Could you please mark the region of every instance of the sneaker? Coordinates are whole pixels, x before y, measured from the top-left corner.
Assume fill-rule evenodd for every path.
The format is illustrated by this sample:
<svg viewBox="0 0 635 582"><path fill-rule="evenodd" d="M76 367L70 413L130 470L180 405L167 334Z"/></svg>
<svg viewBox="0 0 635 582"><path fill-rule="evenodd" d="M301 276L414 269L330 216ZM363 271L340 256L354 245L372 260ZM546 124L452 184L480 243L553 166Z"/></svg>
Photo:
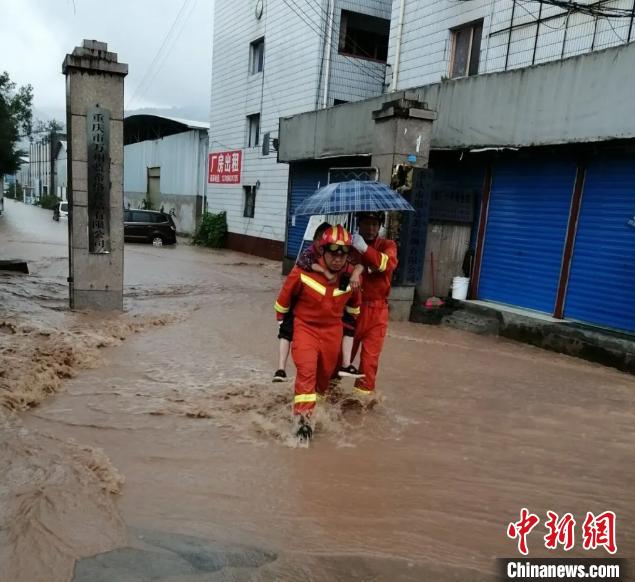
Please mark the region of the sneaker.
<svg viewBox="0 0 635 582"><path fill-rule="evenodd" d="M312 438L313 434L313 430L307 419L301 415L299 419L299 423L298 428L296 434L300 441L308 441Z"/></svg>
<svg viewBox="0 0 635 582"><path fill-rule="evenodd" d="M363 378L365 375L359 372L354 365L350 365L346 367L341 367L338 372L339 377L344 377Z"/></svg>
<svg viewBox="0 0 635 582"><path fill-rule="evenodd" d="M282 369L277 369L279 370L276 370L273 377L272 382L284 382L288 380L286 372Z"/></svg>

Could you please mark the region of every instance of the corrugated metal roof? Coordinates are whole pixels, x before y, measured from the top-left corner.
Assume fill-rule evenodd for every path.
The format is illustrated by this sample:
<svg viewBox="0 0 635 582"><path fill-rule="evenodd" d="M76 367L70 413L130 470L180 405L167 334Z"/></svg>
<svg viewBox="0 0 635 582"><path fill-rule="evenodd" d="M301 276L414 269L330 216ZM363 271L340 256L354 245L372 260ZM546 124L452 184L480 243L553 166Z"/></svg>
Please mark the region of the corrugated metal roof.
<svg viewBox="0 0 635 582"><path fill-rule="evenodd" d="M211 124L204 122L169 116L151 114L153 115L143 114L131 114L123 116L127 119L146 117L154 117L159 119L163 119L176 122L181 124L185 126L189 129L194 129L209 130Z"/></svg>

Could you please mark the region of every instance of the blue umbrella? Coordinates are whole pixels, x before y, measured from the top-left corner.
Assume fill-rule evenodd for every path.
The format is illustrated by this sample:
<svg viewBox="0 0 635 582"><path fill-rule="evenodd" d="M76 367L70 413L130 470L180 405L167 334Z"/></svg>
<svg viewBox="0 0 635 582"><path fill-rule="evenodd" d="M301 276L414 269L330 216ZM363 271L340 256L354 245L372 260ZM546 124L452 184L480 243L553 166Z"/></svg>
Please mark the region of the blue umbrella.
<svg viewBox="0 0 635 582"><path fill-rule="evenodd" d="M312 195L302 202L294 212L294 216L305 215L316 215L345 214L354 212L375 211L414 211L414 209L400 194L381 182L373 181L350 180L346 182L336 182L320 188Z"/></svg>

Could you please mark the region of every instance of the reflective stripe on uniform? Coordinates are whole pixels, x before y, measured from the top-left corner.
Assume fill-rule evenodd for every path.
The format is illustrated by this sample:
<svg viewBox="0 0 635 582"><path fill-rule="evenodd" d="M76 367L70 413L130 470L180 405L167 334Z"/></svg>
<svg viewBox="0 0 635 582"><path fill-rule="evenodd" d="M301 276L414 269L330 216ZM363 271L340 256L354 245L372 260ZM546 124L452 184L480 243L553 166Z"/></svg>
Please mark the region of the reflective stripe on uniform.
<svg viewBox="0 0 635 582"><path fill-rule="evenodd" d="M333 291L333 297L336 297L352 292L350 285L344 290L342 290L338 288Z"/></svg>
<svg viewBox="0 0 635 582"><path fill-rule="evenodd" d="M303 283L315 291L322 295L326 295L326 287L318 282L307 275L303 273L300 276L302 283Z"/></svg>
<svg viewBox="0 0 635 582"><path fill-rule="evenodd" d="M295 395L294 399L294 403L296 404L301 403L313 403L317 401L317 395L314 393L310 394L301 394Z"/></svg>
<svg viewBox="0 0 635 582"><path fill-rule="evenodd" d="M286 308L281 305L276 301L274 305L275 312L276 311L280 313L285 314L289 312L289 308L288 307Z"/></svg>
<svg viewBox="0 0 635 582"><path fill-rule="evenodd" d="M388 255L384 254L385 253L380 253L381 255L381 262L378 270L379 272L383 272L386 270L389 259Z"/></svg>
<svg viewBox="0 0 635 582"><path fill-rule="evenodd" d="M359 315L361 311L360 307L354 307L346 306L345 308L347 313L351 314L352 315Z"/></svg>
<svg viewBox="0 0 635 582"><path fill-rule="evenodd" d="M359 393L366 396L372 394L373 391L358 387L355 387L354 390Z"/></svg>

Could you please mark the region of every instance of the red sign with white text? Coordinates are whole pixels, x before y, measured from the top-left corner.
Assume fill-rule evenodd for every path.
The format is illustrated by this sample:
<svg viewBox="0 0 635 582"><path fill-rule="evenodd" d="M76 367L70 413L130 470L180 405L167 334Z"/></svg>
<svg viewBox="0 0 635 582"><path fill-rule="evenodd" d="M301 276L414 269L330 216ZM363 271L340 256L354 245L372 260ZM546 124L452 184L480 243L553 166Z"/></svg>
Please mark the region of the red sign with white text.
<svg viewBox="0 0 635 582"><path fill-rule="evenodd" d="M208 183L213 184L240 184L241 180L242 152L241 149L236 151L217 152L209 154L209 166Z"/></svg>

